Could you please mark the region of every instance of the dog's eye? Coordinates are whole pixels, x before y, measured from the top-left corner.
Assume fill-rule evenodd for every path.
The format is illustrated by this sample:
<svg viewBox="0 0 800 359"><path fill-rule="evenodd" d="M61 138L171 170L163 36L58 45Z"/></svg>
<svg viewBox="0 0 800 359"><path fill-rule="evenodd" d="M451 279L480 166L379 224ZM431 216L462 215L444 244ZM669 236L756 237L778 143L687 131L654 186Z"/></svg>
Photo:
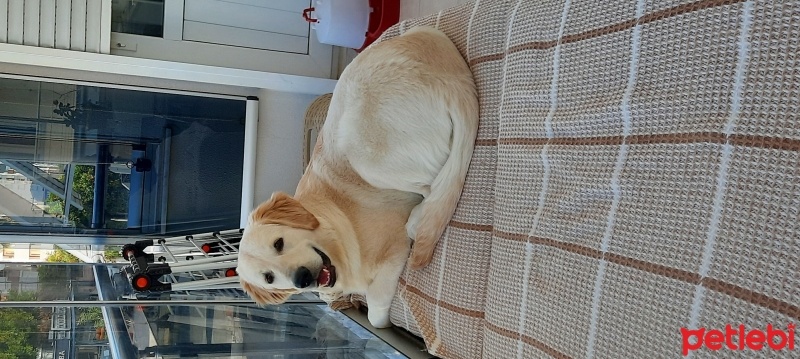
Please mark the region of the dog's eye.
<svg viewBox="0 0 800 359"><path fill-rule="evenodd" d="M284 242L283 238L279 238L275 241L274 246L274 248L279 252L281 252L283 250Z"/></svg>
<svg viewBox="0 0 800 359"><path fill-rule="evenodd" d="M274 279L274 275L272 272L268 272L264 274L265 281L270 284L273 283Z"/></svg>

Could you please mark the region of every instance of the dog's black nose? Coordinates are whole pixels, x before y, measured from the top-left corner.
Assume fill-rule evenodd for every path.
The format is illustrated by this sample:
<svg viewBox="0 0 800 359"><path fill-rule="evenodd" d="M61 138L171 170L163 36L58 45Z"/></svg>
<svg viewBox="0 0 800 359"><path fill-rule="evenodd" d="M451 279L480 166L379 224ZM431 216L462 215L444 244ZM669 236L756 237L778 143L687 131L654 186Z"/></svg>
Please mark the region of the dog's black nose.
<svg viewBox="0 0 800 359"><path fill-rule="evenodd" d="M297 288L305 288L311 285L314 280L313 276L311 272L307 267L301 267L296 270L293 280L294 284Z"/></svg>

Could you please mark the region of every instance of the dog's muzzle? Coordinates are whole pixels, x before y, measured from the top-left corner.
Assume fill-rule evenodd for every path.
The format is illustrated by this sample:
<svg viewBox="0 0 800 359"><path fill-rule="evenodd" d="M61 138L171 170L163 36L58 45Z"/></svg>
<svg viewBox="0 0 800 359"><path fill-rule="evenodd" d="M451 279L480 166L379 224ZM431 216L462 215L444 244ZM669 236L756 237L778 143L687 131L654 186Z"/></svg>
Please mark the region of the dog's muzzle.
<svg viewBox="0 0 800 359"><path fill-rule="evenodd" d="M323 263L316 274L306 267L300 267L296 270L292 280L295 287L302 289L310 287L315 284L318 287L334 287L336 280L336 273L335 268L332 264L330 258L323 252L316 248L312 248L320 255Z"/></svg>

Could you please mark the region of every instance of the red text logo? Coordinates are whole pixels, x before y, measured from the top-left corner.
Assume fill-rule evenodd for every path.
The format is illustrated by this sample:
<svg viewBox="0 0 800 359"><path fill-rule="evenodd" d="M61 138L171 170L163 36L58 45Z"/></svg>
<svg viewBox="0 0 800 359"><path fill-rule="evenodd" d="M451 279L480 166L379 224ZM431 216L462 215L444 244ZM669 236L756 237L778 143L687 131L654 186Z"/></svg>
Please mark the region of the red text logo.
<svg viewBox="0 0 800 359"><path fill-rule="evenodd" d="M690 352L699 349L704 346L712 351L716 351L725 348L732 350L743 350L748 349L757 351L766 348L774 350L782 350L788 347L788 350L794 350L795 344L795 324L789 324L786 330L775 328L770 324L767 325L766 330L754 329L747 331L744 325L739 325L738 328L733 328L729 323L724 330L712 329L706 331L706 328L693 329L682 328L680 329L682 337L682 353L685 357Z"/></svg>

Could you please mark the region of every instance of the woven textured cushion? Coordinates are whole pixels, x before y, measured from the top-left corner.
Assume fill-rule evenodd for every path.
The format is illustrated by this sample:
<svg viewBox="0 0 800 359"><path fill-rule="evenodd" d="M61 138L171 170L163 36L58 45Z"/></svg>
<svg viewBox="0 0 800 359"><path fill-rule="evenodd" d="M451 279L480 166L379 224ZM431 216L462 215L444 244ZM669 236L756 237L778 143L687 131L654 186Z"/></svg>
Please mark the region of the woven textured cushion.
<svg viewBox="0 0 800 359"><path fill-rule="evenodd" d="M465 4L430 16L404 21L387 30L381 40L394 37L417 25L434 25L449 35L470 65L479 90L481 122L475 153L458 208L429 268L404 273L392 311L392 322L423 337L432 353L443 358L622 357L677 357L681 355L680 327L724 329L726 323L764 329L768 323L783 328L800 320L800 56L800 1L680 1L676 0L562 1L483 1ZM700 358L735 354L698 350ZM762 354L790 355L786 351Z"/></svg>

